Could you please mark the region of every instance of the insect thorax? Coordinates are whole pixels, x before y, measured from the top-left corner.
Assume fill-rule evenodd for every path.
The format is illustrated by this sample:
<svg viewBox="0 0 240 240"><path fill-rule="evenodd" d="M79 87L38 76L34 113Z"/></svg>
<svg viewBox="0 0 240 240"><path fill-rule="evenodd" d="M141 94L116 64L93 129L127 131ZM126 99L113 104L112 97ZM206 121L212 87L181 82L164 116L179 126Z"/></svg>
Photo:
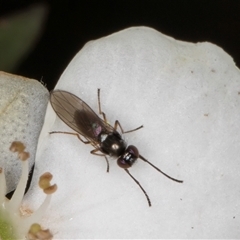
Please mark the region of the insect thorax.
<svg viewBox="0 0 240 240"><path fill-rule="evenodd" d="M119 133L115 131L116 132L108 133L101 133L100 135L101 143L100 147L102 152L108 155L115 157L117 157L123 154L125 150L127 145L125 141L124 141Z"/></svg>

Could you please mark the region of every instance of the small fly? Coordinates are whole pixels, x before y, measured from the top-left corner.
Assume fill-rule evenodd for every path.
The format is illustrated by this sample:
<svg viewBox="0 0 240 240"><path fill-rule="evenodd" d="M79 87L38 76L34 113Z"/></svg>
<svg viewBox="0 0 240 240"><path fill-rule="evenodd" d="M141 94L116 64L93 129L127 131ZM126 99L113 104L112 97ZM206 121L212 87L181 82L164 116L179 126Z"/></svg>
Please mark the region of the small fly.
<svg viewBox="0 0 240 240"><path fill-rule="evenodd" d="M90 144L95 148L89 153L104 157L107 163L107 173L109 170L109 162L107 158L107 155L117 159L118 166L124 169L127 174L132 178L141 189L146 196L149 206L151 206L151 202L149 197L141 185L132 175L128 170L135 162L139 158L154 168L168 178L176 182L182 183L183 181L171 177L155 166L141 155L136 147L132 145L128 145L117 130L118 126L123 134L135 131L143 127L143 125L135 129L128 131L124 131L118 120L115 121L114 127L108 124L105 113L101 111L100 96L100 89L98 89L98 103L99 113L104 118L102 119L82 100L78 97L66 91L58 90L53 91L50 96L50 101L53 108L59 118L71 128L76 131L76 133L55 131L49 133L61 133L74 135L85 144ZM83 135L85 139L81 139Z"/></svg>

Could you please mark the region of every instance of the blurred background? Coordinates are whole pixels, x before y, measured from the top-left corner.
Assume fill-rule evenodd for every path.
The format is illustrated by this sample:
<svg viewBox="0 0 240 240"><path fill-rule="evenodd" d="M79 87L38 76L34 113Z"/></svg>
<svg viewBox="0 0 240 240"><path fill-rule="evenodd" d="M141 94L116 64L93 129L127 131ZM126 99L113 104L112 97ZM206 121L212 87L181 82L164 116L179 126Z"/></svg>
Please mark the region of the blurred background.
<svg viewBox="0 0 240 240"><path fill-rule="evenodd" d="M207 41L215 44L219 46L232 56L237 66L240 67L240 0L127 0L71 0L73 1L59 0L44 1L10 0L7 1L1 0L0 5L0 71L5 71L16 74L22 75L26 77L41 80L46 83L49 90L53 89L61 74L74 56L84 45L87 42L113 33L132 26L147 26L155 29L178 40L193 42L202 42Z"/></svg>

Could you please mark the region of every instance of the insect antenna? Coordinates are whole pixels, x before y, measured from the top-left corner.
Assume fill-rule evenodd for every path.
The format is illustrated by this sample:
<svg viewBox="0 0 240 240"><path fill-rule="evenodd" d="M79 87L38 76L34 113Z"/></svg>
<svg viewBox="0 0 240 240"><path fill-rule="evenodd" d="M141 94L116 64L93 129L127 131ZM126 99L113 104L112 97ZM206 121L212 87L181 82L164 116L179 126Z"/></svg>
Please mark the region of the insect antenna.
<svg viewBox="0 0 240 240"><path fill-rule="evenodd" d="M138 181L132 176L128 170L129 169L124 169L126 172L135 182L141 189L145 195L147 199L149 207L151 207L151 202L149 197L144 189Z"/></svg>
<svg viewBox="0 0 240 240"><path fill-rule="evenodd" d="M143 161L147 163L154 168L159 172L161 173L168 178L174 181L179 183L183 183L183 181L181 180L176 179L168 175L162 171L146 159L142 156L140 155L139 154L139 158L143 160Z"/></svg>

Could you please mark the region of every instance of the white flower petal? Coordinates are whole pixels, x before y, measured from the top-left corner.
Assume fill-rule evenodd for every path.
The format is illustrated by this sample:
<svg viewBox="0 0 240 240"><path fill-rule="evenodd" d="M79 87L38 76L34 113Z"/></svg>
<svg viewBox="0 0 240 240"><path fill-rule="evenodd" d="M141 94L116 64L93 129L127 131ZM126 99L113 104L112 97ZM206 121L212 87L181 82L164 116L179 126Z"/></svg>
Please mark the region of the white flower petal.
<svg viewBox="0 0 240 240"><path fill-rule="evenodd" d="M142 155L165 172L176 178L184 180L183 184L171 181L140 160L130 170L146 190L152 202L153 207L149 208L145 197L137 185L117 165L115 160L110 160L110 173L106 173L106 164L104 159L90 154L92 147L81 143L76 137L62 134L48 134L51 130L74 132L57 118L53 126L53 111L49 105L46 117L46 124L41 136L38 152L38 164L36 170L38 174L51 170L59 187L54 197L45 223L52 231L55 238L69 239L85 238L237 238L240 234L240 210L239 206L240 192L239 158L240 152L240 74L231 57L220 48L210 43L189 43L177 41L154 30L142 26L128 29L101 39L89 42L74 58L61 77L56 88L66 90L77 95L97 112L97 88L101 88L101 99L102 109L106 114L109 122L113 124L117 118L126 131L144 124L144 129L126 135L129 144L135 144ZM36 207L42 200L33 189L27 196L36 198Z"/></svg>
<svg viewBox="0 0 240 240"><path fill-rule="evenodd" d="M42 127L44 118L49 95L47 90L39 81L3 72L0 72L0 133L1 137L0 142L0 167L4 168L7 180L7 192L12 191L16 186L19 181L21 173L21 165L20 161L17 161L16 154L10 152L9 147L13 141L23 141L30 155L30 167L33 165L35 157L36 148L40 131Z"/></svg>

